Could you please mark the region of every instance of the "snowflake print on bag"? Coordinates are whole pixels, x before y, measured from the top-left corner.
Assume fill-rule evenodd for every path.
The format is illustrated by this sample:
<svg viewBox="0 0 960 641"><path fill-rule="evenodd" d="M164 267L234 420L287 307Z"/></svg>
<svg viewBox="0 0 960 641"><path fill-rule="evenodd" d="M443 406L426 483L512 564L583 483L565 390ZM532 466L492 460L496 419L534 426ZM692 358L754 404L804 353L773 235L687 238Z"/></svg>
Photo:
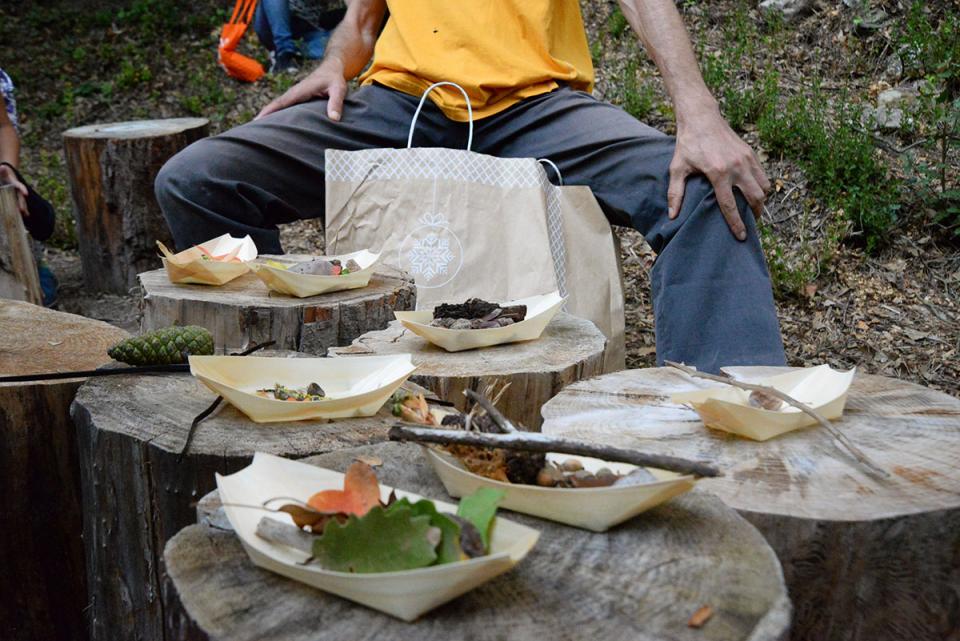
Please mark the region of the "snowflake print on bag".
<svg viewBox="0 0 960 641"><path fill-rule="evenodd" d="M463 263L463 248L458 238L449 228L449 223L442 214L425 214L417 220L419 226L410 233L401 244L399 250L400 265L406 271L413 275L416 286L424 288L437 288L446 285L459 273Z"/></svg>

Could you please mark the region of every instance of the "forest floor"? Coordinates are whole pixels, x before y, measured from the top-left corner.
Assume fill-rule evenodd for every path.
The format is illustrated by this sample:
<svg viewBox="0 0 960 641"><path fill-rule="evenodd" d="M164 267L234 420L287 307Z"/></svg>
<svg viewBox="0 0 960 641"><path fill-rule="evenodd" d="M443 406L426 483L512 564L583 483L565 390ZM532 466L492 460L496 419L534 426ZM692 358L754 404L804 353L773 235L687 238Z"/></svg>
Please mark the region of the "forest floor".
<svg viewBox="0 0 960 641"><path fill-rule="evenodd" d="M959 12L951 2L928 2L919 14L906 2L817 1L810 14L788 23L764 17L746 0L686 1L680 6L708 80L738 132L756 149L775 188L761 221L789 363L795 365L828 364L903 378L960 396L960 243L955 232L960 215L954 211L960 151L949 130L942 147L937 147L937 123L952 122L925 99L932 74L949 85L960 68L960 53L943 32L960 26ZM0 9L0 42L15 43L18 57L0 62L17 84L23 131L23 163L26 174L61 214L56 235L46 254L61 283L59 308L106 320L135 331L139 322L136 292L126 297L88 294L82 283L60 135L65 129L89 123L192 115L210 118L213 133L247 121L267 102L302 76L267 77L251 86L229 79L214 63L216 40L225 9L204 0L183 16L174 0L135 0L116 11L80 11L67 5L23 3ZM672 134L673 113L654 68L612 1L582 1L597 73L597 95ZM628 366L643 367L655 364L654 331L647 273L655 257L637 233L621 229L627 290ZM281 230L286 251L315 252L323 248L323 232L318 221L306 221ZM888 88L906 95L900 127L874 127L866 116ZM919 64L926 48L952 60L947 72ZM266 60L252 36L244 43L244 52Z"/></svg>

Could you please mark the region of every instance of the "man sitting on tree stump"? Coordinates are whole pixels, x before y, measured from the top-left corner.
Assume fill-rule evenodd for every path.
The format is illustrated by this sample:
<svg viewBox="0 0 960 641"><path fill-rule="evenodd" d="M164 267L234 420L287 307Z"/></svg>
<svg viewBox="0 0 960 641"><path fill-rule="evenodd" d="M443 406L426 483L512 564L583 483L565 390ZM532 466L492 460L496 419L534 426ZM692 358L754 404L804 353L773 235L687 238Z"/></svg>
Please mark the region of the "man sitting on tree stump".
<svg viewBox="0 0 960 641"><path fill-rule="evenodd" d="M476 123L474 151L494 156L548 158L558 165L566 184L590 186L612 224L635 227L659 255L651 273L659 360L684 361L713 372L721 365L752 364L782 365L785 361L769 278L752 214L759 216L770 185L753 152L729 127L701 77L689 39L672 0L620 0L622 11L662 73L677 116L677 138L666 136L611 105L592 98L593 70L578 0L501 0L479 3L459 3L442 0L353 0L328 44L326 56L315 71L265 107L253 122L193 144L168 162L157 177L157 196L180 249L227 232L252 235L261 253L281 253L277 224L323 215L325 150L405 147L408 127L422 91L437 81L451 81L463 86L470 98ZM467 105L457 89L446 85L432 92L417 129L422 146L465 148ZM347 96L347 82L363 70L372 57L372 64L360 78L361 87ZM377 38L387 8L390 18Z"/></svg>

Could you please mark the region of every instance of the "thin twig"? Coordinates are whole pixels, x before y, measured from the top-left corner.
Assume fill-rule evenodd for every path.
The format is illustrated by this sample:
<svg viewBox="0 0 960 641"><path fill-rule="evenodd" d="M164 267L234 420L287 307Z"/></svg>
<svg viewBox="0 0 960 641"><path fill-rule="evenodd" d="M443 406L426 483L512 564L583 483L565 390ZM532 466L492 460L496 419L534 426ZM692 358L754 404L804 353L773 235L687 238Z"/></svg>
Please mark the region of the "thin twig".
<svg viewBox="0 0 960 641"><path fill-rule="evenodd" d="M889 478L889 474L866 456L862 451L851 442L847 438L843 433L820 414L807 405L773 387L748 383L734 379L728 376L721 376L698 371L685 365L670 361L665 361L666 365L680 370L689 376L717 382L733 386L744 390L761 392L777 398L812 417L831 434L838 443L842 445L860 462L869 469L885 478Z"/></svg>
<svg viewBox="0 0 960 641"><path fill-rule="evenodd" d="M218 396L212 404L194 418L188 431L184 444L178 457L177 461L180 462L187 453L192 442L198 424L213 413L223 400L223 396ZM245 356L270 346L274 345L276 341L272 340L258 345L255 345L239 353L231 354L231 356Z"/></svg>
<svg viewBox="0 0 960 641"><path fill-rule="evenodd" d="M628 463L639 466L657 468L700 477L714 477L722 475L717 468L707 463L665 455L653 454L627 449L554 437L540 433L520 431L505 434L483 433L475 431L434 429L425 427L415 427L402 423L395 423L388 433L389 439L395 441L409 441L450 445L454 444L549 453L559 453L596 458L607 461Z"/></svg>
<svg viewBox="0 0 960 641"><path fill-rule="evenodd" d="M498 426L503 433L512 433L518 431L516 427L501 413L489 399L471 389L467 389L463 391L465 396L484 409L493 422Z"/></svg>

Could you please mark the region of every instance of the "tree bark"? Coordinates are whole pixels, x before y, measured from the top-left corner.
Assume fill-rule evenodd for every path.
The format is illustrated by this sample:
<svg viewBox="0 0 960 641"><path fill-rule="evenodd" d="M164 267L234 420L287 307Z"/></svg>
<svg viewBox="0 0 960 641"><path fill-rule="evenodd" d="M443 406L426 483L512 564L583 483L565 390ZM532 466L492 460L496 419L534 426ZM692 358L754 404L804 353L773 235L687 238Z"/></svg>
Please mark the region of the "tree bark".
<svg viewBox="0 0 960 641"><path fill-rule="evenodd" d="M82 640L87 638L82 613L87 604L81 531L82 526L77 444L68 409L82 378L44 382L0 384L0 524L0 566L3 576L0 582L0 627L4 639L39 641ZM106 353L107 347L129 335L124 331L101 322L18 302L0 302L0 374L21 374L94 368L110 360Z"/></svg>
<svg viewBox="0 0 960 641"><path fill-rule="evenodd" d="M162 558L163 544L183 527L195 521L194 502L215 487L215 473L228 474L248 465L257 450L294 458L384 440L394 418L385 410L375 417L337 420L332 422L304 421L293 423L254 424L226 402L198 426L189 451L182 459L179 454L193 418L208 406L216 396L187 375L178 374L103 377L91 381L80 389L72 410L79 440L84 513L83 535L91 602L88 612L92 640L136 639L145 641L190 638L190 626L173 597Z"/></svg>
<svg viewBox="0 0 960 641"><path fill-rule="evenodd" d="M605 338L592 322L560 312L537 340L452 353L433 345L394 322L385 330L368 333L355 340L352 346L330 350L333 355L378 355L410 353L417 368L411 379L463 410L465 405L464 389L482 390L493 381L509 382L510 386L498 404L498 408L512 421L527 430L538 431L542 422L540 407L567 385L582 379L600 374L603 370Z"/></svg>
<svg viewBox="0 0 960 641"><path fill-rule="evenodd" d="M276 341L275 349L286 349L324 356L330 346L347 345L365 332L385 328L394 317L393 312L413 309L415 304L415 288L411 282L379 274L374 275L368 287L331 293L304 299L274 294L251 272L219 287L171 284L163 269L141 274L142 310L141 332L151 331L172 325L201 325L213 332L216 346L227 350L240 349L250 342Z"/></svg>
<svg viewBox="0 0 960 641"><path fill-rule="evenodd" d="M817 425L764 442L755 442L705 428L693 410L669 402L672 393L716 385L708 382L696 381L673 369L644 369L608 375L571 386L544 407L544 433L681 456L696 456L713 460L726 476L700 481L700 488L713 492L761 530L779 556L796 610L791 637L797 641L950 640L960 627L960 472L960 400L911 383L858 373L851 387L844 416L834 425L891 476L880 478L833 444L831 434ZM788 370L782 368L728 368L735 377L752 378Z"/></svg>
<svg viewBox="0 0 960 641"><path fill-rule="evenodd" d="M23 224L19 209L16 189L12 186L0 186L0 298L24 301L38 305L42 303L42 293L40 288L36 262L32 253L28 234Z"/></svg>
<svg viewBox="0 0 960 641"><path fill-rule="evenodd" d="M198 507L198 524L187 527L168 543L164 557L181 601L206 638L218 641L316 641L367 637L425 641L453 639L528 641L590 639L762 641L786 638L790 607L776 558L757 531L711 495L694 491L601 535L512 513L501 516L541 530L541 538L525 560L512 570L409 624L254 567L220 511L216 493L207 496ZM378 456L385 462L377 474L383 483L430 497L446 498L441 483L426 467L418 448L388 443L340 451L308 459L312 463L342 472L358 454ZM714 613L701 629L687 627L690 616L706 604Z"/></svg>
<svg viewBox="0 0 960 641"><path fill-rule="evenodd" d="M170 234L154 194L154 180L163 164L184 147L208 134L208 121L197 117L92 125L71 129L62 134L73 199L77 233L85 283L88 289L124 294L137 284L137 273L160 266L155 243L158 239L172 247Z"/></svg>

